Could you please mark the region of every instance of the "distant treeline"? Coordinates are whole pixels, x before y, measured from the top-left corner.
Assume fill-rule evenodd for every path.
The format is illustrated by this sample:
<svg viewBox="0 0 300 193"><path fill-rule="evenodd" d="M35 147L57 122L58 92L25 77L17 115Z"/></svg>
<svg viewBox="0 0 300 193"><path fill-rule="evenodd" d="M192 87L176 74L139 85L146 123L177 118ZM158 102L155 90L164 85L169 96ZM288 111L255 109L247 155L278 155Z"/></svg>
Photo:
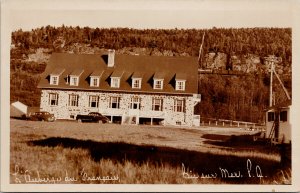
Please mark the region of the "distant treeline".
<svg viewBox="0 0 300 193"><path fill-rule="evenodd" d="M20 44L25 49L42 47L47 48L52 48L53 42L60 37L65 40L65 45L70 45L74 43L87 43L93 46L104 48L109 48L118 49L126 47L156 48L161 51L166 50L170 50L176 53L186 53L192 56L198 56L200 46L204 32L205 36L203 47L203 53L214 52L222 52L227 54L231 54L241 55L250 53L265 57L270 54L282 57L284 63L286 62L291 63L291 54L292 56L291 43L292 39L291 28L238 28L240 29L228 28L196 29L147 29L143 30L124 28L112 28L108 29L84 27L85 28L75 27L69 27L65 26L59 27L46 26L41 28L34 29L31 31L25 31L19 30L12 33L12 43L16 45Z"/></svg>

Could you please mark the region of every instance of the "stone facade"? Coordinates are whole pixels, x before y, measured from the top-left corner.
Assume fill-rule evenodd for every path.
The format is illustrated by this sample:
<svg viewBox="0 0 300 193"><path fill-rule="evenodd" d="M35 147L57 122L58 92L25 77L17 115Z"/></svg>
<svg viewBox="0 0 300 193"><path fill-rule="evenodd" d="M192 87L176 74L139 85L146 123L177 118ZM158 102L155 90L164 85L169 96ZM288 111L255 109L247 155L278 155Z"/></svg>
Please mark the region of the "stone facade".
<svg viewBox="0 0 300 193"><path fill-rule="evenodd" d="M150 120L157 119L161 120L161 124L168 125L178 125L193 126L194 105L198 102L192 95L156 94L136 93L138 94L133 93L94 91L59 90L51 89L42 89L41 100L41 110L53 113L57 119L76 119L77 114L87 114L90 112L98 112L113 119L113 117L121 117L122 123L126 123L126 118L135 117L137 125L142 117ZM162 99L162 107L161 111L157 111L153 110L153 103L152 105L153 98ZM175 112L175 100L179 100L184 100L183 112ZM110 108L110 103L111 97L120 97L119 108ZM130 105L133 97L139 98L140 102L140 108L136 109L131 109ZM69 95L78 95L78 105L73 106L69 106ZM90 107L90 96L97 96L99 100L98 107ZM57 104L53 105L50 104L50 93L57 94Z"/></svg>

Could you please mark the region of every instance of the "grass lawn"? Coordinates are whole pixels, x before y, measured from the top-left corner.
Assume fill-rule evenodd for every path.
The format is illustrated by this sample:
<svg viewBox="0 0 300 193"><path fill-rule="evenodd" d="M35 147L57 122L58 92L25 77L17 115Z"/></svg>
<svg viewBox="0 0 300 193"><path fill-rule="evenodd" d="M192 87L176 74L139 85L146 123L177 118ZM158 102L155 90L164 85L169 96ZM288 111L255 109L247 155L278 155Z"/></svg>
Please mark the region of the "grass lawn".
<svg viewBox="0 0 300 193"><path fill-rule="evenodd" d="M140 126L109 124L87 123L80 123L69 121L43 122L26 121L11 119L10 156L10 183L106 183L129 184L215 184L224 183L237 184L241 183L252 184L291 184L290 156L283 162L278 149L274 147L259 144L250 140L249 135L254 132L236 128L217 128L208 127L192 128L149 126Z"/></svg>

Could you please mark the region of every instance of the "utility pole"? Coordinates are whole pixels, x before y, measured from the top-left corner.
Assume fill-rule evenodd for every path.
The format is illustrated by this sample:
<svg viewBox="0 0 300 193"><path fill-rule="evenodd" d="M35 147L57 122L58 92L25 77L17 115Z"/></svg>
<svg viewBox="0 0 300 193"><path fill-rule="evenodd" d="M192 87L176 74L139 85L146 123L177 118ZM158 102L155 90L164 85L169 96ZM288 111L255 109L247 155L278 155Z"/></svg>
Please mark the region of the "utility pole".
<svg viewBox="0 0 300 193"><path fill-rule="evenodd" d="M202 40L199 50L198 63L200 63L200 60L203 46L204 42L205 35L205 31L202 37ZM201 66L202 68L202 64L201 62Z"/></svg>
<svg viewBox="0 0 300 193"><path fill-rule="evenodd" d="M270 87L269 104L270 108L273 104L273 91L272 87L273 83L273 73L277 73L275 72L275 68L274 64L276 64L280 62L281 62L281 58L276 57L273 55L269 55L269 56L264 58L266 61L268 65L269 63L270 67Z"/></svg>

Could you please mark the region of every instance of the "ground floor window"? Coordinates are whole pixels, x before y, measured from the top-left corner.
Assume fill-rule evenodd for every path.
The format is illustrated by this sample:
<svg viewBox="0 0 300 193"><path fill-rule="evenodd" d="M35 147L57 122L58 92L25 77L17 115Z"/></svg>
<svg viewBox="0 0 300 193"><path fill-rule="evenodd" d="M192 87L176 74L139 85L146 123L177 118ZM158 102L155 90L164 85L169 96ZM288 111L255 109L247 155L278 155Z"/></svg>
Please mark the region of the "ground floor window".
<svg viewBox="0 0 300 193"><path fill-rule="evenodd" d="M53 106L57 106L58 104L58 94L56 93L50 93L49 96L49 105Z"/></svg>
<svg viewBox="0 0 300 193"><path fill-rule="evenodd" d="M116 109L120 108L120 97L110 97L110 101L109 108L116 108Z"/></svg>
<svg viewBox="0 0 300 193"><path fill-rule="evenodd" d="M69 103L68 104L69 106L78 107L78 102L79 96L74 94L70 94L69 97Z"/></svg>
<svg viewBox="0 0 300 193"><path fill-rule="evenodd" d="M275 119L275 113L273 112L268 112L268 122L274 121Z"/></svg>
<svg viewBox="0 0 300 193"><path fill-rule="evenodd" d="M184 99L175 99L174 104L174 111L177 112L184 112L185 110L185 103Z"/></svg>
<svg viewBox="0 0 300 193"><path fill-rule="evenodd" d="M99 106L99 96L89 96L89 107L93 107L98 108Z"/></svg>
<svg viewBox="0 0 300 193"><path fill-rule="evenodd" d="M287 121L287 111L281 111L280 114L280 121L284 121L283 122Z"/></svg>
<svg viewBox="0 0 300 193"><path fill-rule="evenodd" d="M152 103L152 110L157 111L162 111L163 99L153 98Z"/></svg>
<svg viewBox="0 0 300 193"><path fill-rule="evenodd" d="M130 109L140 109L140 107L141 99L138 97L133 97L132 99L131 97Z"/></svg>

